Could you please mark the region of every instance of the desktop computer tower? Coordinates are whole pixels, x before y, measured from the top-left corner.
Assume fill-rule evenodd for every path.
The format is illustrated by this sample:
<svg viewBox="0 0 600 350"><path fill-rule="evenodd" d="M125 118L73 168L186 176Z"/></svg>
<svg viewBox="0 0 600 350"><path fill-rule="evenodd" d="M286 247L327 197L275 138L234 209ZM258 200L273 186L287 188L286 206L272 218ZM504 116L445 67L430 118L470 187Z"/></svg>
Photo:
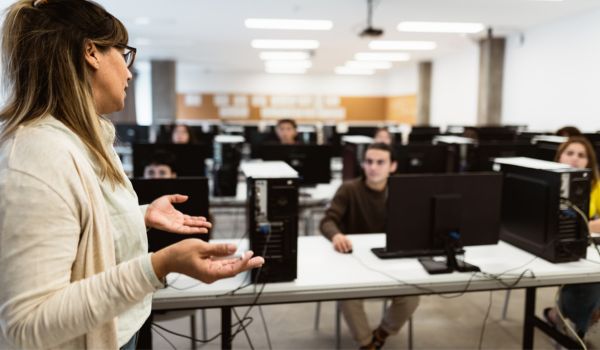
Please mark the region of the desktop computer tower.
<svg viewBox="0 0 600 350"><path fill-rule="evenodd" d="M224 196L236 196L238 180L238 168L240 163L244 137L233 135L217 135L214 141L214 150L213 157L214 161L213 172L213 194L215 197Z"/></svg>
<svg viewBox="0 0 600 350"><path fill-rule="evenodd" d="M577 169L564 164L523 157L495 159L494 170L502 172L504 178L502 200L502 212L500 238L503 240L553 263L575 261L586 256L588 240L587 228L584 220L572 206L576 207L587 217L589 210L591 171L587 169Z"/></svg>
<svg viewBox="0 0 600 350"><path fill-rule="evenodd" d="M251 270L252 282L257 283L294 281L297 276L297 252L299 203L298 198L299 179L296 171L283 161L267 161L258 163L246 163L242 165L242 169L247 179L248 200L247 205L247 226L250 244L250 248L256 256L263 256L265 260L263 268Z"/></svg>
<svg viewBox="0 0 600 350"><path fill-rule="evenodd" d="M374 142L374 138L360 135L349 135L342 137L342 160L343 164L342 175L342 180L348 180L356 178L362 175L362 163L365 152L368 146Z"/></svg>

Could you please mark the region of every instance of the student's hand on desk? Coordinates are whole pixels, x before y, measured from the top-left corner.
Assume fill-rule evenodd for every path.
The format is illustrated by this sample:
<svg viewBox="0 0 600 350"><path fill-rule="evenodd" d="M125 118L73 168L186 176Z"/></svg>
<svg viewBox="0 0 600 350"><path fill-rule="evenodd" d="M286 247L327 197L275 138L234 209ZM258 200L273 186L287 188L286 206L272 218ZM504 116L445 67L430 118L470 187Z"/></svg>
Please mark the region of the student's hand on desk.
<svg viewBox="0 0 600 350"><path fill-rule="evenodd" d="M207 233L212 226L204 217L186 215L175 209L172 203L184 203L189 197L184 195L175 194L162 196L152 202L148 207L144 218L146 227L150 227L174 233L183 234L192 234Z"/></svg>
<svg viewBox="0 0 600 350"><path fill-rule="evenodd" d="M237 248L232 244L211 244L198 239L187 239L160 250L152 255L152 264L157 277L161 279L171 272L181 273L206 283L211 283L220 279L232 277L244 271L262 266L265 263L263 257L252 257L253 253L250 251L245 253L242 258L218 259L224 257L234 254Z"/></svg>
<svg viewBox="0 0 600 350"><path fill-rule="evenodd" d="M352 251L352 243L350 239L345 235L341 233L338 233L333 236L332 241L335 250L341 253L348 253Z"/></svg>

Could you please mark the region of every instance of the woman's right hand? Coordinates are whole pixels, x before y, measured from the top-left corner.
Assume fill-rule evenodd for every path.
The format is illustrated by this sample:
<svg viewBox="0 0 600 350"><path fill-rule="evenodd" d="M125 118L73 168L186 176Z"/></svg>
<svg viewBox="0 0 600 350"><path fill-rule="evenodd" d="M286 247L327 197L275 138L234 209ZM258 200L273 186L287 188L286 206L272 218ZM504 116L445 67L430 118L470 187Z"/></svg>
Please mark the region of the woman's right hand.
<svg viewBox="0 0 600 350"><path fill-rule="evenodd" d="M152 262L154 270L158 278L162 279L169 273L174 272L183 274L199 280L205 283L211 283L220 279L232 277L244 271L262 266L265 263L263 257L252 257L253 253L250 251L245 253L241 259L237 258L233 259L213 259L234 254L237 248L234 244L216 244L208 243L198 239L186 239L160 250L152 255Z"/></svg>

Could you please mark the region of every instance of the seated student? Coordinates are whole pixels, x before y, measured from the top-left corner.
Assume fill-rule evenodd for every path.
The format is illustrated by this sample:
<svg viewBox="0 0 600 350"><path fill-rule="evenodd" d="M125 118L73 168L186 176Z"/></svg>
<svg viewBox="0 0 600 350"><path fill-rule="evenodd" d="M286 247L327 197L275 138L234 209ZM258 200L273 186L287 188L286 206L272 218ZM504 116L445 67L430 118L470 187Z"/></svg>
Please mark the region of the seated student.
<svg viewBox="0 0 600 350"><path fill-rule="evenodd" d="M577 127L573 126L566 126L561 128L556 132L557 137L558 136L570 137L577 136L581 136L582 134L580 130Z"/></svg>
<svg viewBox="0 0 600 350"><path fill-rule="evenodd" d="M387 184L388 177L396 170L397 164L393 156L393 151L390 146L382 143L375 143L368 146L365 153L363 165L365 176L348 181L341 185L335 195L320 224L320 229L323 235L332 241L334 250L341 253L352 253L352 241L346 234L369 233L385 233ZM419 297L394 297L380 324L375 330L371 331L363 305L363 300L346 300L340 301L341 309L354 340L359 344L361 349L379 349L384 343L388 335L397 334L403 325L411 316L418 306Z"/></svg>
<svg viewBox="0 0 600 350"><path fill-rule="evenodd" d="M152 157L149 163L145 166L144 171L144 179L163 179L176 178L177 176L175 169L175 158L172 154L165 152L157 151Z"/></svg>
<svg viewBox="0 0 600 350"><path fill-rule="evenodd" d="M300 144L297 140L298 133L297 130L297 125L295 121L291 119L280 119L277 123L275 130L279 143L285 145L289 145Z"/></svg>
<svg viewBox="0 0 600 350"><path fill-rule="evenodd" d="M394 135L390 132L388 128L383 127L378 129L377 129L374 135L374 143L383 143L389 145L393 145L394 143Z"/></svg>
<svg viewBox="0 0 600 350"><path fill-rule="evenodd" d="M192 144L196 142L193 131L190 126L183 124L177 124L172 127L171 134L171 142L174 144Z"/></svg>
<svg viewBox="0 0 600 350"><path fill-rule="evenodd" d="M600 347L600 332L596 332L594 339L590 339L590 327L599 327L600 311L600 283L591 283L589 284L575 284L563 286L559 296L558 305L562 314L572 322L579 337L585 340L596 348ZM580 136L571 138L559 147L555 160L561 163L568 164L577 168L588 168L592 170L592 188L590 201L589 214L590 219L589 228L591 232L600 232L600 177L596 157L592 146L586 138ZM543 313L547 321L554 326L560 325L561 321L556 308L546 308Z"/></svg>

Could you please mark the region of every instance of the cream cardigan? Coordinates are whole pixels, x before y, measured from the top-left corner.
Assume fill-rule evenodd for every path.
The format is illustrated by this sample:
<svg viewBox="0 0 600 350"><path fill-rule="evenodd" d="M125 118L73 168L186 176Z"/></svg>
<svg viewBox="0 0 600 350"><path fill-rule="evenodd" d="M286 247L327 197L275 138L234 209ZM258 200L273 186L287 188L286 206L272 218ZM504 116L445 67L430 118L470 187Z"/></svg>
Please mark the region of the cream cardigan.
<svg viewBox="0 0 600 350"><path fill-rule="evenodd" d="M116 317L129 310L162 285L152 270L150 257L147 253L116 265L114 237L113 227L98 176L85 148L76 135L54 118L48 117L19 129L13 137L0 145L0 348L77 348L118 349L116 325Z"/></svg>

